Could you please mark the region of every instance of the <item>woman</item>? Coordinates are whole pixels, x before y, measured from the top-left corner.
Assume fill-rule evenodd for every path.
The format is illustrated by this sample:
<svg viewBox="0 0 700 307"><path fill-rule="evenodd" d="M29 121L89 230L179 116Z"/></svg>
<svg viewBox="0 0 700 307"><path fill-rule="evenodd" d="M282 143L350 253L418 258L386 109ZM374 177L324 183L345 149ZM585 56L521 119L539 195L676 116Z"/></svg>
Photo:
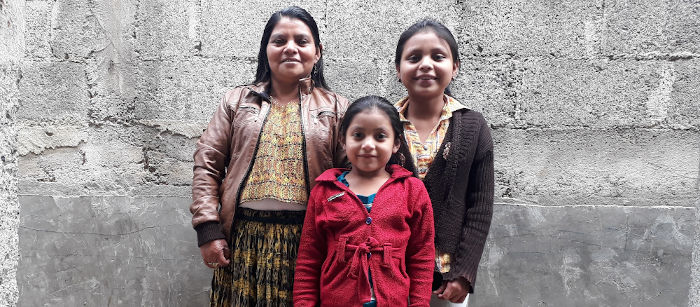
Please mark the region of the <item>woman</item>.
<svg viewBox="0 0 700 307"><path fill-rule="evenodd" d="M329 168L343 166L346 159L339 142L338 125L347 106L347 100L329 90L323 75L322 47L316 22L308 12L298 7L289 7L274 13L267 22L262 36L255 79L252 85L240 86L226 93L208 126L198 142L194 157L193 202L190 208L204 264L214 269L210 304L216 306L291 306L295 263L308 195L316 177Z"/></svg>

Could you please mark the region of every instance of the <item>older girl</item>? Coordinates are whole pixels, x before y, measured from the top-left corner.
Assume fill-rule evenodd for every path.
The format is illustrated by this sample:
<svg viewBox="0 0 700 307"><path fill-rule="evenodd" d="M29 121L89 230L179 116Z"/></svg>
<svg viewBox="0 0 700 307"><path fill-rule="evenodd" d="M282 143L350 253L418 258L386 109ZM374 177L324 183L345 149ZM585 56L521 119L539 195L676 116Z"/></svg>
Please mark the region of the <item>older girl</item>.
<svg viewBox="0 0 700 307"><path fill-rule="evenodd" d="M406 140L417 168L419 178L423 179L431 198L435 219L435 235L436 255L431 306L466 306L468 293L473 292L478 266L489 229L492 214L494 186L493 147L489 126L481 114L467 108L452 97L448 88L451 81L458 73L460 62L457 44L452 34L444 25L432 20L423 20L414 24L401 34L396 50L395 61L398 78L409 94L395 104L401 115Z"/></svg>

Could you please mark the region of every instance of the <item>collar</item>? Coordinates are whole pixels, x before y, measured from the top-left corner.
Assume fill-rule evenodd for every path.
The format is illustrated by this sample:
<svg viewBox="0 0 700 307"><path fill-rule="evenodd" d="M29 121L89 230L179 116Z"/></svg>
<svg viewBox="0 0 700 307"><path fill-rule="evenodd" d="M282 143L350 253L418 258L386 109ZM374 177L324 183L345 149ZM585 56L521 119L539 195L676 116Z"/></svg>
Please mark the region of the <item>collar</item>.
<svg viewBox="0 0 700 307"><path fill-rule="evenodd" d="M332 168L334 169L329 169L324 172L318 177L316 179L317 182L337 182L337 177L341 175L345 171L350 170L346 168ZM413 175L411 172L400 166L396 164L390 164L387 170L390 174L390 180L396 180L396 179L409 177Z"/></svg>
<svg viewBox="0 0 700 307"><path fill-rule="evenodd" d="M468 108L454 98L443 93L443 100L446 102L443 107L440 117L440 121L442 121L451 118L453 112L463 109L467 109ZM394 106L396 107L400 117L401 122L410 122L404 115L408 107L409 103L408 96L398 101Z"/></svg>
<svg viewBox="0 0 700 307"><path fill-rule="evenodd" d="M266 82L261 82L247 86L253 95L257 96L266 101L271 103L270 91L271 81L264 81ZM302 100L313 91L314 85L313 81L310 77L300 79L298 84L299 90L299 95Z"/></svg>

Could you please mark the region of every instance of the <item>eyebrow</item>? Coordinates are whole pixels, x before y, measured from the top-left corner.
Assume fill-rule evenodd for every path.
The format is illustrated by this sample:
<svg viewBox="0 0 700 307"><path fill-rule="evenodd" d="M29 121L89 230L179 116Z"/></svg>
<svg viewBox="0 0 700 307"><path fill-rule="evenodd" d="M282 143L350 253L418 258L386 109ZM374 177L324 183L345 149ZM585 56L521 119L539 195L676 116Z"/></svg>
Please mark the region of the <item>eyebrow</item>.
<svg viewBox="0 0 700 307"><path fill-rule="evenodd" d="M293 35L295 39L304 38L310 39L312 37L307 34L301 33L303 34L297 34ZM278 33L272 33L270 37L270 39L276 38L279 37L286 37L286 35L282 33L276 32Z"/></svg>

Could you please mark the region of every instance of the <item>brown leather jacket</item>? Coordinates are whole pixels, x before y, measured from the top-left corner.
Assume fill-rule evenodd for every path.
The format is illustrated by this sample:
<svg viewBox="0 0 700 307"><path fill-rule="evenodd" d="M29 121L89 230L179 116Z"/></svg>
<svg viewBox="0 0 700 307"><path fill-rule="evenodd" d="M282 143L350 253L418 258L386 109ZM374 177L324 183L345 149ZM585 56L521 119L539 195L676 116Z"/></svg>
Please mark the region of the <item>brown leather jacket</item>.
<svg viewBox="0 0 700 307"><path fill-rule="evenodd" d="M263 83L254 85L240 86L226 93L209 124L197 143L194 159L194 172L192 188L193 202L189 208L193 215L192 224L198 234L198 242L200 246L208 241L225 238L230 241L230 233L235 211L239 201L239 194L250 172L257 149L259 136L270 109L270 101L268 93L269 84ZM301 79L300 86L302 130L304 138L304 169L307 187L309 191L315 183L314 179L327 169L344 166L347 160L343 149L339 142L339 125L348 104L348 100L332 92L314 87L309 79Z"/></svg>

